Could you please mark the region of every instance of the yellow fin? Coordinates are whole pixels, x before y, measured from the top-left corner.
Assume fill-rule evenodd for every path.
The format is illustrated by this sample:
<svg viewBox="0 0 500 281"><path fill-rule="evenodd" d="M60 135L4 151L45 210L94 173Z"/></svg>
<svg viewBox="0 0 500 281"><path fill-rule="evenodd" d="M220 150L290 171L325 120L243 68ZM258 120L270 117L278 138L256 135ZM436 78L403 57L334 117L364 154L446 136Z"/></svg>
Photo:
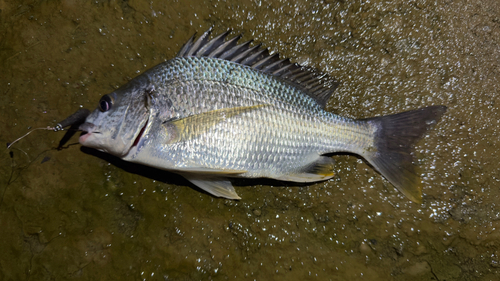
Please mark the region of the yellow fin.
<svg viewBox="0 0 500 281"><path fill-rule="evenodd" d="M230 199L242 199L238 195L234 189L231 182L225 179L217 177L209 176L203 176L186 174L182 174L185 178L195 185L209 193L215 196Z"/></svg>
<svg viewBox="0 0 500 281"><path fill-rule="evenodd" d="M333 167L335 162L332 158L324 156L320 156L317 160L306 166L303 170L299 172L294 174L290 174L278 177L275 179L287 181L302 182L312 182L330 179L334 176Z"/></svg>
<svg viewBox="0 0 500 281"><path fill-rule="evenodd" d="M163 124L169 136L168 143L174 143L188 140L199 136L208 131L213 127L231 117L266 106L265 104L260 105L229 108L214 110L167 122Z"/></svg>

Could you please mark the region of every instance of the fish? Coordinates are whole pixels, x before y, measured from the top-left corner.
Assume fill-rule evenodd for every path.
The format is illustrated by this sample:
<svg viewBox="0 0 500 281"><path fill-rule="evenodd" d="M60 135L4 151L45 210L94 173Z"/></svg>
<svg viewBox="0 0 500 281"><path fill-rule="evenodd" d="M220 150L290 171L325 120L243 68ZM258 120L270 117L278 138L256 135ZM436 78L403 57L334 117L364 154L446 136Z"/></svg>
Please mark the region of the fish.
<svg viewBox="0 0 500 281"><path fill-rule="evenodd" d="M391 115L359 119L343 117L324 110L339 83L335 78L319 70L294 63L287 58L281 59L278 53L272 54L265 48L250 41L238 44L241 34L230 38L231 29L210 39L212 28L197 38L195 33L183 46L175 57L151 68L114 91L101 97L96 108L79 128L83 132L79 139L81 145L111 154L124 160L180 174L190 182L213 196L231 199L240 199L232 184L235 178L268 178L286 182L308 183L328 180L334 177L334 153L344 152L358 155L367 162L410 200L418 203L422 203L422 184L413 162L414 146L428 130L438 122L448 107L441 105L434 105Z"/></svg>

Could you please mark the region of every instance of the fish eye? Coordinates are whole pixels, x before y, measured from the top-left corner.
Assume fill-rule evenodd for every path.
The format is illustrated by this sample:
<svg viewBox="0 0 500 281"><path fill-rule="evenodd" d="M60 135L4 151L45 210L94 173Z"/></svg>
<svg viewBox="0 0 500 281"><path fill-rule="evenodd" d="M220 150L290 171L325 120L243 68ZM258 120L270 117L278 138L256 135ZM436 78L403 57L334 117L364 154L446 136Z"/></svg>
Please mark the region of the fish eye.
<svg viewBox="0 0 500 281"><path fill-rule="evenodd" d="M103 95L99 102L99 109L103 112L105 112L111 109L113 102L112 98L108 95Z"/></svg>

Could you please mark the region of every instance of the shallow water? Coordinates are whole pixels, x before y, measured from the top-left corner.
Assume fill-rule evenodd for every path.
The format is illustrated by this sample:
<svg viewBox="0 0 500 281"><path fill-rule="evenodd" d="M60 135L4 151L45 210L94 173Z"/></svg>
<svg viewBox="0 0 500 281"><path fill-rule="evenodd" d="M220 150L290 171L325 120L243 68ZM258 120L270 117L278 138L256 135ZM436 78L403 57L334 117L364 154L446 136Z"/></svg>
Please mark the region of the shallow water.
<svg viewBox="0 0 500 281"><path fill-rule="evenodd" d="M380 280L495 280L499 270L500 168L498 164L499 139L500 3L494 0L474 1L296 1L172 1L31 1L0 1L0 118L1 140L7 144L32 128L54 125L80 107L95 108L99 98L150 67L174 56L180 47L195 31L202 32L212 25L216 33L232 28L235 34L244 33L244 39L256 38L271 50L300 63L321 69L338 78L341 83L327 109L345 116L360 118L388 114L435 104L447 105L449 109L443 119L418 145L416 153L424 184L424 203L420 205L410 202L362 160L352 156L335 156L337 177L329 181L303 186L272 186L265 182L244 182L236 189L243 200L235 201L214 198L199 191L179 176L128 164L79 147L76 135L63 150L55 150L64 133L35 132L0 155L0 280L156 280L237 279L338 280L355 279Z"/></svg>

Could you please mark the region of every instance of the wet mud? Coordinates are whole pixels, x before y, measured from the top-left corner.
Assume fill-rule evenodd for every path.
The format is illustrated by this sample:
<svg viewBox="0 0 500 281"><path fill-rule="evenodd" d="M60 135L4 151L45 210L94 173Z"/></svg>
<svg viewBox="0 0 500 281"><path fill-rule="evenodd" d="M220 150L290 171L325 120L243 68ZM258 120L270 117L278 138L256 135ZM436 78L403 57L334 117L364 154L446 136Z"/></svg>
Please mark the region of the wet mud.
<svg viewBox="0 0 500 281"><path fill-rule="evenodd" d="M338 78L340 85L326 109L341 115L357 118L377 116L439 104L448 106L448 112L419 144L415 153L424 184L424 203L413 204L361 159L351 155L337 155L334 179L309 185L263 181L241 181L236 188L242 201L223 200L202 192L177 175L131 164L80 146L75 135L58 151L63 132L36 131L0 155L0 280L312 280L497 280L500 267L500 209L499 122L500 3L494 0L472 1L246 1L17 1L0 1L0 140L6 145L32 128L52 126L80 108L96 108L99 98L156 64L172 58L188 38L213 26L216 33L232 28L237 33L264 43L269 49L302 64L318 68Z"/></svg>

